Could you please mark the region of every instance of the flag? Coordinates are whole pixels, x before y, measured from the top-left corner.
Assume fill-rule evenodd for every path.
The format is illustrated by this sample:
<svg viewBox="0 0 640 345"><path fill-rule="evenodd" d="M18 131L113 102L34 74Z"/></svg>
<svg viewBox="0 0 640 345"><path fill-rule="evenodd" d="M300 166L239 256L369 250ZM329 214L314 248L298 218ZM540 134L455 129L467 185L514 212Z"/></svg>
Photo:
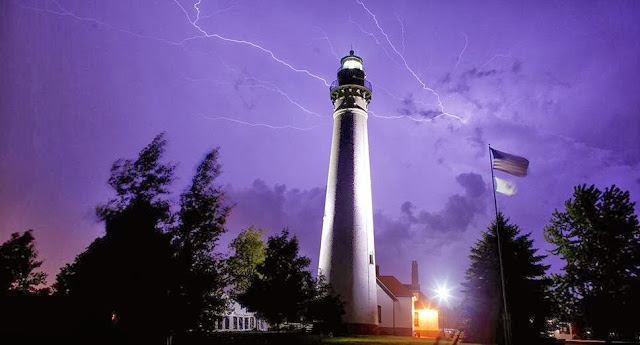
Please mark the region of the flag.
<svg viewBox="0 0 640 345"><path fill-rule="evenodd" d="M496 177L494 177L495 179L495 191L508 196L512 196L516 194L517 190L515 183Z"/></svg>
<svg viewBox="0 0 640 345"><path fill-rule="evenodd" d="M522 157L510 154L503 152L490 148L493 156L493 168L516 176L522 177L527 175L527 171L529 163L529 161Z"/></svg>

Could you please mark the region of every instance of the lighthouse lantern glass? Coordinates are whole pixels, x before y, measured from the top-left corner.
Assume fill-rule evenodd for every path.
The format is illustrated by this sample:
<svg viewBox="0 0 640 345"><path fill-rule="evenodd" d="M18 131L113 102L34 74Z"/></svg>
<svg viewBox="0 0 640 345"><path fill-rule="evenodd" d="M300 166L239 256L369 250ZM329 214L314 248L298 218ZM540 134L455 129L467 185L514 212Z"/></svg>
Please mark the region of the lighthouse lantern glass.
<svg viewBox="0 0 640 345"><path fill-rule="evenodd" d="M361 62L355 59L345 59L345 61L343 61L342 68L345 69L358 69L362 70L363 68L363 66Z"/></svg>

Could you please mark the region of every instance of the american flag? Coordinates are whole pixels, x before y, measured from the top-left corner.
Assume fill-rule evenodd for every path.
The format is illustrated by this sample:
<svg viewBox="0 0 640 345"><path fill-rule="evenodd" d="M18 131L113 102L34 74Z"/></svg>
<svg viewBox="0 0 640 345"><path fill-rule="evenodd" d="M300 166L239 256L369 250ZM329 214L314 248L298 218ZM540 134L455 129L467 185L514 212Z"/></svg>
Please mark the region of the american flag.
<svg viewBox="0 0 640 345"><path fill-rule="evenodd" d="M527 171L529 163L529 161L522 157L503 152L490 148L493 158L493 168L497 170L501 171L517 176L522 177L527 175Z"/></svg>

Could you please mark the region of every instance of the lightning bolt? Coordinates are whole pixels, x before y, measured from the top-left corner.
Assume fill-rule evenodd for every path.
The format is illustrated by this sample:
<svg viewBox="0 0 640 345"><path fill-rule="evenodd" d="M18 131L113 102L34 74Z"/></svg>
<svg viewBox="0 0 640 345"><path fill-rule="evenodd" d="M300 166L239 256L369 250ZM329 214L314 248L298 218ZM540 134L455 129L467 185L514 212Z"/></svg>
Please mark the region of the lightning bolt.
<svg viewBox="0 0 640 345"><path fill-rule="evenodd" d="M461 34L464 38L465 39L465 43L463 48L459 54L458 57L456 64L452 73L455 73L462 59L462 56L467 48L468 42L468 37L465 33L461 32Z"/></svg>
<svg viewBox="0 0 640 345"><path fill-rule="evenodd" d="M369 10L363 2L359 0L354 0L361 5L366 12L370 15L378 29L385 38L388 44L399 57L403 63L405 67L422 86L423 89L429 92L435 96L438 102L438 106L440 110L441 115L456 119L464 123L466 122L460 117L449 113L445 111L439 94L433 89L427 86L419 77L413 70L409 65L403 54L397 49L390 39L388 35L380 25L375 14Z"/></svg>
<svg viewBox="0 0 640 345"><path fill-rule="evenodd" d="M319 127L319 125L308 127L299 127L288 125L278 126L262 123L253 123L239 120L234 118L226 117L210 117L203 114L197 114L208 120L214 121L218 120L222 120L236 123L252 127L262 127L276 130L289 129L303 131L308 131L313 129Z"/></svg>
<svg viewBox="0 0 640 345"><path fill-rule="evenodd" d="M330 50L334 57L338 60L340 60L340 59L339 55L335 52L334 47L324 30L323 30L319 27L315 27L316 29L320 31L323 35L323 36L315 39L320 40L324 40L328 43Z"/></svg>
<svg viewBox="0 0 640 345"><path fill-rule="evenodd" d="M391 61L395 63L396 65L400 66L400 65L389 53L385 47L377 38L374 34L365 30L360 24L356 22L349 16L348 19L351 23L358 27L359 30L364 34L369 36L373 38L373 39L379 47L380 46L385 53Z"/></svg>
<svg viewBox="0 0 640 345"><path fill-rule="evenodd" d="M50 1L58 6L59 11L46 8L39 8L27 6L23 6L23 8L41 12L45 12L61 16L68 16L80 21L93 23L104 27L130 35L142 39L149 39L175 46L183 46L188 41L203 37L205 36L199 35L185 38L180 41L173 41L163 38L162 38L140 34L135 32L100 21L94 18L80 16L74 13L63 6L57 0L52 0Z"/></svg>
<svg viewBox="0 0 640 345"><path fill-rule="evenodd" d="M481 70L495 60L497 58L510 58L511 56L511 52L507 52L506 54L497 53L496 51L496 54L481 66L478 69L479 72Z"/></svg>
<svg viewBox="0 0 640 345"><path fill-rule="evenodd" d="M184 13L187 19L195 29L196 29L206 37L219 39L223 41L245 45L252 47L266 53L275 61L295 72L299 73L303 73L324 83L328 88L330 85L327 80L305 69L300 69L295 67L279 58L270 50L250 41L234 39L222 36L216 33L209 33L200 27L197 22L200 20L200 11L199 6L202 0L198 0L193 6L196 11L196 19L192 20L186 9L176 0L174 1Z"/></svg>
<svg viewBox="0 0 640 345"><path fill-rule="evenodd" d="M401 30L402 46L402 54L404 54L406 49L405 42L405 29L404 24L400 15L397 15L397 19L400 25Z"/></svg>
<svg viewBox="0 0 640 345"><path fill-rule="evenodd" d="M446 114L442 113L432 118L417 117L409 115L379 115L375 112L371 110L368 110L368 113L372 115L377 118L388 120L407 119L409 119L415 122L432 122L436 120L436 119L444 116L448 116ZM466 120L460 119L461 122L466 124Z"/></svg>
<svg viewBox="0 0 640 345"><path fill-rule="evenodd" d="M262 80L252 77L247 74L240 71L232 68L225 63L221 62L224 67L231 72L241 76L244 81L254 82L259 84L247 85L244 87L258 88L262 88L279 94L289 101L292 104L300 109L307 114L316 116L322 118L328 117L315 112L308 109L299 103L293 100L287 93L283 91L275 84L271 82Z"/></svg>
<svg viewBox="0 0 640 345"><path fill-rule="evenodd" d="M234 1L231 5L227 7L213 12L204 16L200 17L200 19L207 19L212 17L216 15L230 10L236 7L237 3L237 1Z"/></svg>

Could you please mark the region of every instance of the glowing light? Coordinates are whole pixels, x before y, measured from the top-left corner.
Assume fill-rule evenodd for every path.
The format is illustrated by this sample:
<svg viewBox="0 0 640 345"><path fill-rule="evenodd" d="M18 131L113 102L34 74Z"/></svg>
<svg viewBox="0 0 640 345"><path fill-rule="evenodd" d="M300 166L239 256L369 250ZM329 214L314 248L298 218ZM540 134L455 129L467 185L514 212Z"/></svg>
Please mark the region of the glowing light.
<svg viewBox="0 0 640 345"><path fill-rule="evenodd" d="M363 66L361 62L355 59L347 59L343 62L342 67L344 69L358 69L362 70L363 68Z"/></svg>
<svg viewBox="0 0 640 345"><path fill-rule="evenodd" d="M420 316L420 319L427 321L432 321L438 318L438 311L434 309L420 309L418 310L417 310Z"/></svg>
<svg viewBox="0 0 640 345"><path fill-rule="evenodd" d="M446 284L442 284L444 285L438 285L434 290L435 294L435 298L436 298L440 301L444 301L446 304L450 298L453 296L450 294L451 288L447 287Z"/></svg>

